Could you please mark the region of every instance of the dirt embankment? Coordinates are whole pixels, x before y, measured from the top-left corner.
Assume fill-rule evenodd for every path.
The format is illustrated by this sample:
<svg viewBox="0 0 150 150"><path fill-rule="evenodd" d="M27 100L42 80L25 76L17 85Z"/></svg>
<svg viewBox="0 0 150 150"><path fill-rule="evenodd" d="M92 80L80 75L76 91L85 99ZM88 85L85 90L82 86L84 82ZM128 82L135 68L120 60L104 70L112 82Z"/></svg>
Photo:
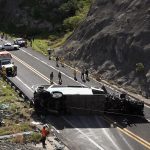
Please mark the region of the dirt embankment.
<svg viewBox="0 0 150 150"><path fill-rule="evenodd" d="M123 86L133 88L138 92L143 91L143 94L149 93L150 87L150 60L149 62L150 54L150 0L96 0L92 6L85 21L75 30L73 34L68 40L64 46L64 51L60 52L61 56L62 54L68 60L75 63L79 67L86 66L90 69L93 74L95 72L99 75L108 80L111 80Z"/></svg>

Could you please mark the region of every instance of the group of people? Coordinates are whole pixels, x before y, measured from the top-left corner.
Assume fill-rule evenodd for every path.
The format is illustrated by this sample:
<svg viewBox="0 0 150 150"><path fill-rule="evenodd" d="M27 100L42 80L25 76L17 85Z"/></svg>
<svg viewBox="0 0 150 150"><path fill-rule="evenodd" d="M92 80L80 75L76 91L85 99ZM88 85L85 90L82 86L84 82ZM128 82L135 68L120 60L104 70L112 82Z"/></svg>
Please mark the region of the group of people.
<svg viewBox="0 0 150 150"><path fill-rule="evenodd" d="M83 82L88 81L89 81L89 73L88 69L82 69L81 74L81 79ZM62 74L59 70L58 75L58 83L61 84L62 84ZM52 71L50 74L50 84L53 84L54 74ZM74 80L77 81L77 73L76 69L73 70Z"/></svg>
<svg viewBox="0 0 150 150"><path fill-rule="evenodd" d="M62 75L60 71L58 73L58 83L61 84L62 84ZM50 84L53 84L53 81L54 75L52 71L50 74Z"/></svg>

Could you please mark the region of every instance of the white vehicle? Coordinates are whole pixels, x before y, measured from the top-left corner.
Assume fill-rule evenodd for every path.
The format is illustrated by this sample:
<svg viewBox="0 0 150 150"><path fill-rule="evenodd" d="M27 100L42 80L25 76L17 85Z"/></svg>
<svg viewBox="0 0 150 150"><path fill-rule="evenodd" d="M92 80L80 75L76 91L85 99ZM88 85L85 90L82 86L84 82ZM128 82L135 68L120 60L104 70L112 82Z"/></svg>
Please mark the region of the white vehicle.
<svg viewBox="0 0 150 150"><path fill-rule="evenodd" d="M17 74L17 67L12 63L11 62L12 57L10 53L6 51L2 51L4 52L0 52L0 67L2 70L2 72L4 68L6 72L6 76L16 76Z"/></svg>
<svg viewBox="0 0 150 150"><path fill-rule="evenodd" d="M40 115L42 114L46 114L49 112L57 113L62 114L62 113L73 114L87 115L92 114L97 115L102 114L107 112L109 113L113 113L137 115L143 115L144 106L144 102L134 101L136 100L127 98L125 93L123 93L119 95L109 94L106 89L103 85L102 88L93 88L78 86L63 86L51 85L53 86L46 85L42 85L37 87L34 93L33 103L35 111Z"/></svg>
<svg viewBox="0 0 150 150"><path fill-rule="evenodd" d="M21 46L19 47L24 47L26 43L26 41L22 38L18 38L14 40L14 44Z"/></svg>
<svg viewBox="0 0 150 150"><path fill-rule="evenodd" d="M40 90L44 90L54 95L54 92L56 96L56 93L62 93L64 95L88 95L101 94L105 94L104 90L100 89L102 88L97 88L91 87L91 88L83 86L67 86L51 85L52 86L46 85L42 85L36 88L37 93Z"/></svg>
<svg viewBox="0 0 150 150"><path fill-rule="evenodd" d="M18 50L20 46L15 44L7 43L5 44L4 44L3 48L6 50Z"/></svg>
<svg viewBox="0 0 150 150"><path fill-rule="evenodd" d="M98 110L104 110L104 102L106 98L105 95L106 95L104 91L100 88L92 88L81 86L64 86L50 85L52 86L46 85L42 85L38 87L37 87L34 93L34 97L33 102L34 107L37 113L42 113L41 110L47 110L51 112L61 113L62 112L73 112L74 110L77 112L81 113L82 108L84 111L82 112L86 113L92 112L91 110L93 109Z"/></svg>

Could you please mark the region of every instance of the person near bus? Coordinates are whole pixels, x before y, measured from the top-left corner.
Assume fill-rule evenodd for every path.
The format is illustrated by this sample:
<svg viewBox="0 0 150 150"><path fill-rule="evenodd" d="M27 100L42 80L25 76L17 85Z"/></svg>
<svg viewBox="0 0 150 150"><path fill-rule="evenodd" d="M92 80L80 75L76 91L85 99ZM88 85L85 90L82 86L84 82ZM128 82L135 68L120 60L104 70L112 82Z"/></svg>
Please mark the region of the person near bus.
<svg viewBox="0 0 150 150"><path fill-rule="evenodd" d="M58 63L59 59L58 55L56 58L56 67L59 67Z"/></svg>
<svg viewBox="0 0 150 150"><path fill-rule="evenodd" d="M41 137L42 135L41 140L43 148L47 148L45 147L46 145L46 143L45 143L47 135L49 134L49 132L46 128L46 126L43 126L42 130L41 131Z"/></svg>
<svg viewBox="0 0 150 150"><path fill-rule="evenodd" d="M61 73L60 70L58 74L59 84L62 84L62 80Z"/></svg>
<svg viewBox="0 0 150 150"><path fill-rule="evenodd" d="M50 74L50 84L53 84L53 79L54 75L52 71Z"/></svg>

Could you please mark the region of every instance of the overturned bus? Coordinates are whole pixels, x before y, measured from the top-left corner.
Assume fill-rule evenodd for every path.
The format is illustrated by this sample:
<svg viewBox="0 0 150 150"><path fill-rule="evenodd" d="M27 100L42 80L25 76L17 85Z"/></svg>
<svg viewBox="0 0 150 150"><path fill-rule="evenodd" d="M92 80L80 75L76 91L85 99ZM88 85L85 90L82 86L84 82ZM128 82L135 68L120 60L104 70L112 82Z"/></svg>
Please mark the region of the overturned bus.
<svg viewBox="0 0 150 150"><path fill-rule="evenodd" d="M109 94L105 88L106 87L100 88L92 88L81 86L72 86L46 85L42 85L38 87L37 87L34 93L33 103L34 105L35 111L39 114L44 114L48 112L52 112L62 114L60 113L71 114L96 114L109 113L139 115L143 115L144 103L144 102L137 101L126 98L125 94L118 95L113 95Z"/></svg>

